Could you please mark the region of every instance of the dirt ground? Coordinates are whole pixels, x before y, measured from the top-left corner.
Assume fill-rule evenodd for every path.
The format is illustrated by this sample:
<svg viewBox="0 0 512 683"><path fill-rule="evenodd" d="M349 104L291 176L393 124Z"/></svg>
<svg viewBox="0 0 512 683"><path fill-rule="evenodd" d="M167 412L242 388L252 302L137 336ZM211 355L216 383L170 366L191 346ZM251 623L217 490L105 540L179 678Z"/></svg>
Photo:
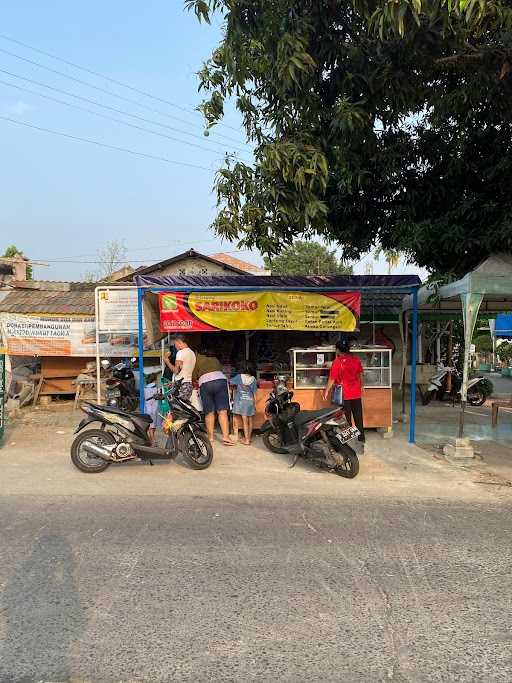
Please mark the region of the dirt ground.
<svg viewBox="0 0 512 683"><path fill-rule="evenodd" d="M485 482L500 488L508 487L512 478L512 454L510 472L508 468L508 447L504 445L497 449L479 441L475 463L455 466L444 459L437 439L421 441L427 427L424 418L419 429L419 447L407 443L407 425L395 424L394 438L385 439L375 431L369 431L364 454L360 453L360 474L353 480L346 480L300 461L294 469L289 469L290 456L268 453L257 435L250 447L239 444L233 447L225 447L218 438L214 445L214 462L206 472L190 470L182 460L155 462L154 466L136 461L114 466L99 474L84 474L75 469L70 460L69 451L74 429L83 416L82 411L73 411L68 403L47 408L25 409L9 424L0 453L1 472L0 494L48 494L63 495L105 493L116 496L136 493L142 495L170 494L227 495L281 495L300 494L332 496L373 495L408 496L412 490L417 497L452 497L455 486L460 496L478 496ZM420 408L429 418L433 415L440 423L439 411L447 413L444 405L439 408ZM489 450L489 457L482 455L482 450Z"/></svg>

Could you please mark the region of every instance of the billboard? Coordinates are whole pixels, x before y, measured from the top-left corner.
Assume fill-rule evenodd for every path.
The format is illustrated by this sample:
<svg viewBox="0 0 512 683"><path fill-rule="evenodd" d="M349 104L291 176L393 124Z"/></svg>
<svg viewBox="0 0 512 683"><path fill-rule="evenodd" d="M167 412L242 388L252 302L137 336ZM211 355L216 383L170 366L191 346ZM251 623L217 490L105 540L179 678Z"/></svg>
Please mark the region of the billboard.
<svg viewBox="0 0 512 683"><path fill-rule="evenodd" d="M92 357L96 355L96 327L94 317L37 316L29 315L2 313L0 317L0 327L8 355L31 356L73 356ZM102 357L119 357L132 355L137 345L137 333L106 333L101 331L99 338L99 349Z"/></svg>
<svg viewBox="0 0 512 683"><path fill-rule="evenodd" d="M255 330L326 331L352 332L358 329L361 300L360 292L317 292L264 291L259 290L250 292L164 292L159 294L160 332L231 331Z"/></svg>

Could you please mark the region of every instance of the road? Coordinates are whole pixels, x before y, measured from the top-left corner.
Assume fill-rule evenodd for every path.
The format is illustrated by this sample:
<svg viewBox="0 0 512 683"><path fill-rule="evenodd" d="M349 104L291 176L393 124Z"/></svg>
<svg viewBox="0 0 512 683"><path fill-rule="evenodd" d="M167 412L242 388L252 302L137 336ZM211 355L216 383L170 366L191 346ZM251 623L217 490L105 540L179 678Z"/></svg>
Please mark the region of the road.
<svg viewBox="0 0 512 683"><path fill-rule="evenodd" d="M21 432L0 454L3 478L0 482L0 590L0 679L1 683L64 682L320 681L377 682L512 681L511 605L511 560L512 521L509 488L478 483L466 473L427 459L418 449L396 453L396 443L371 440L369 453L363 457L360 476L352 482L299 466L290 472L279 459L258 450L230 449L228 454L216 445L216 460L209 472L189 472L182 465L117 467L91 477L73 470L65 450L67 434L38 431L38 443L28 450Z"/></svg>

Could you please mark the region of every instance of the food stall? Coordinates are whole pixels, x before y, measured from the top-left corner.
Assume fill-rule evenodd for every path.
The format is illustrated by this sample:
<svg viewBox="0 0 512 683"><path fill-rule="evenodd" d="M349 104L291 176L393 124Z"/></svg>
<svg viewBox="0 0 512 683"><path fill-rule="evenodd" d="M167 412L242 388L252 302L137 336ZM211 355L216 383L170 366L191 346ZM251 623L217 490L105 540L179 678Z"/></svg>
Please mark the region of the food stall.
<svg viewBox="0 0 512 683"><path fill-rule="evenodd" d="M191 347L201 352L206 345L220 359L227 377L235 373L239 361L245 359L253 362L258 380L255 427L263 421L265 403L275 375L287 375L296 399L303 409L317 409L327 405L322 396L335 352L334 345L342 333L357 339L362 300L370 295L373 312L391 291L395 302L418 283L415 277L387 276L285 277L267 276L136 276L138 288L139 326L144 318L149 343L177 331L190 333ZM365 373L364 405L366 426L389 429L392 424L391 350L383 346L360 346L353 350L361 357Z"/></svg>
<svg viewBox="0 0 512 683"><path fill-rule="evenodd" d="M369 346L353 346L352 353L360 358L364 370L363 383L363 410L365 427L371 427L390 429L392 425L391 350L386 347ZM336 354L334 345L308 348L294 348L290 350L293 388L295 392L295 398L304 409L317 409L327 405L323 398L323 392L328 380L329 371Z"/></svg>

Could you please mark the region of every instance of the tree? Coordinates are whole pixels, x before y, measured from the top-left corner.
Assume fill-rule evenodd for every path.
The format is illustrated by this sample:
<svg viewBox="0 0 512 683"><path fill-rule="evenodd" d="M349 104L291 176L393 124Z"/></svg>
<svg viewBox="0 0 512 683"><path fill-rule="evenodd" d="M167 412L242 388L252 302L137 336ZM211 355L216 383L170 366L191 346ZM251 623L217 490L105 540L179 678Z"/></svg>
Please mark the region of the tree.
<svg viewBox="0 0 512 683"><path fill-rule="evenodd" d="M213 226L221 236L274 255L297 238L319 237L342 246L344 258L353 260L379 243L384 249L403 251L408 259L447 277L460 276L493 251L512 250L512 201L508 180L512 175L512 8L507 0L440 0L434 3L423 0L299 0L185 0L201 20L210 21L212 11L224 14L224 38L200 73L200 86L210 97L201 107L209 128L223 117L225 99L235 97L249 141L255 145L253 166L227 158L215 181L219 210Z"/></svg>
<svg viewBox="0 0 512 683"><path fill-rule="evenodd" d="M391 274L393 270L397 268L400 262L401 256L399 250L388 249L384 249L380 247L375 251L374 256L378 259L382 255L383 255L388 265L388 274Z"/></svg>
<svg viewBox="0 0 512 683"><path fill-rule="evenodd" d="M113 240L97 251L97 256L98 268L94 271L84 274L83 279L89 282L103 281L107 281L112 277L113 273L126 264L127 251L125 246L121 241Z"/></svg>
<svg viewBox="0 0 512 683"><path fill-rule="evenodd" d="M18 256L25 257L22 251L18 249L15 245L9 245L5 250L3 257L6 258L12 258ZM27 263L26 270L26 274L27 280L32 280L33 276L32 266Z"/></svg>
<svg viewBox="0 0 512 683"><path fill-rule="evenodd" d="M344 264L337 259L334 251L330 251L327 247L317 242L295 241L292 245L288 246L278 255L272 258L267 257L264 259L266 268L270 269L273 275L323 275L352 274L352 267Z"/></svg>
<svg viewBox="0 0 512 683"><path fill-rule="evenodd" d="M502 363L508 365L512 357L512 344L506 341L497 346L496 353Z"/></svg>
<svg viewBox="0 0 512 683"><path fill-rule="evenodd" d="M488 334L482 334L475 337L473 341L476 351L482 353L491 353L493 350L493 344L491 336Z"/></svg>

